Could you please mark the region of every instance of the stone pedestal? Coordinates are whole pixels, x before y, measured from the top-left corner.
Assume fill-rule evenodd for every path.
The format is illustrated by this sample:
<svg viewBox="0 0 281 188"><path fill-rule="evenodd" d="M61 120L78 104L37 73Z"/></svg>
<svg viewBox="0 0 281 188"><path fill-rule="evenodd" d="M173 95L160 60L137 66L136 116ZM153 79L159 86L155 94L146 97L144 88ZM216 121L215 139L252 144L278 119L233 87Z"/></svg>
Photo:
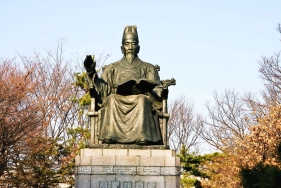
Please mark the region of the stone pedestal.
<svg viewBox="0 0 281 188"><path fill-rule="evenodd" d="M76 157L76 161L75 188L180 188L180 159L175 156L175 151L167 149L151 149L147 148L143 149L116 149L112 148L108 149L102 148L89 148L81 150L81 155Z"/></svg>

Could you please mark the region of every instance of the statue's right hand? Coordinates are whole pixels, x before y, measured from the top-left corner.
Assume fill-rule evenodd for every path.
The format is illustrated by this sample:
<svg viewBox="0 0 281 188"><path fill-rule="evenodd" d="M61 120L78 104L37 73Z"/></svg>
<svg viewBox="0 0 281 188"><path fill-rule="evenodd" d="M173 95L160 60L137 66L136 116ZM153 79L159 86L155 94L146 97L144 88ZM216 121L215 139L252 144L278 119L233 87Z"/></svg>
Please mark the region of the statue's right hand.
<svg viewBox="0 0 281 188"><path fill-rule="evenodd" d="M92 74L96 73L95 69L96 63L92 58L91 55L87 55L84 61L84 66L87 72L90 73L94 73Z"/></svg>

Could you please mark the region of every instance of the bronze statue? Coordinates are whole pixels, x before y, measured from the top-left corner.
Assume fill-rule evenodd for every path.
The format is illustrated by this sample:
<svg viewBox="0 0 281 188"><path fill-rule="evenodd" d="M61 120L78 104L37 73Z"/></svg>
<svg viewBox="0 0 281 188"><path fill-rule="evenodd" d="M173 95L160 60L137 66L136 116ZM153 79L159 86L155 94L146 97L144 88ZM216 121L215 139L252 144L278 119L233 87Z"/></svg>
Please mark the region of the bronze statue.
<svg viewBox="0 0 281 188"><path fill-rule="evenodd" d="M105 67L100 78L98 76L95 69L95 63L91 56L87 56L84 62L84 65L91 81L90 85L92 85L95 91L94 97L98 100L98 105L100 109L99 127L98 139L105 144L114 144L119 143L126 144L149 145L157 144L159 145L163 144L162 136L159 124L159 113L162 108L162 103L160 102L164 95L167 95L167 83L163 84L166 86L163 90L163 85L159 78L158 71L159 67L143 61L138 57L138 54L140 49L137 30L137 26L128 26L124 28L121 50L124 55L122 59Z"/></svg>

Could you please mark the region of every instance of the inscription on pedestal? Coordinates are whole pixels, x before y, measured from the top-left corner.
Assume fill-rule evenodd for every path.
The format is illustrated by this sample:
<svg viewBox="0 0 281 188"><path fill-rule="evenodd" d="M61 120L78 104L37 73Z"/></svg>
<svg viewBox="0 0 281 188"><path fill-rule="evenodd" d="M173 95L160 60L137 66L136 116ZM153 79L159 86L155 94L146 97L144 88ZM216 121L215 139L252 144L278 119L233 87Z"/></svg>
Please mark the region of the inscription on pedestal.
<svg viewBox="0 0 281 188"><path fill-rule="evenodd" d="M108 188L108 182L106 181L99 181L99 188ZM111 187L114 188L121 188L120 186L120 182L118 181L111 181ZM125 181L124 183L123 181L123 188L133 188L133 186L132 182ZM144 182L140 181L136 181L138 182L135 182L135 188L144 188ZM147 182L147 188L156 188L156 182Z"/></svg>
<svg viewBox="0 0 281 188"><path fill-rule="evenodd" d="M148 188L156 188L156 182L148 182L147 185Z"/></svg>
<svg viewBox="0 0 281 188"><path fill-rule="evenodd" d="M112 181L111 183L111 187L114 188L120 188L120 182L118 181Z"/></svg>
<svg viewBox="0 0 281 188"><path fill-rule="evenodd" d="M108 188L107 183L107 181L99 181L99 188Z"/></svg>
<svg viewBox="0 0 281 188"><path fill-rule="evenodd" d="M144 182L136 182L135 186L136 184L136 188L144 188Z"/></svg>
<svg viewBox="0 0 281 188"><path fill-rule="evenodd" d="M124 182L123 184L123 188L132 188L132 182Z"/></svg>

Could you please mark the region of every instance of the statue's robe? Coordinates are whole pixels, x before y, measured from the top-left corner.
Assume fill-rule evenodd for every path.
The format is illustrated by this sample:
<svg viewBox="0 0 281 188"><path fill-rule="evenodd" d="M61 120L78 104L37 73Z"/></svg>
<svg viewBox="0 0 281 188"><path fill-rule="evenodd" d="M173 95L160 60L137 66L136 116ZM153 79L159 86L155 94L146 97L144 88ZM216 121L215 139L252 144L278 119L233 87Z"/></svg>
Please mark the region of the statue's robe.
<svg viewBox="0 0 281 188"><path fill-rule="evenodd" d="M152 91L149 92L136 89L135 85L131 88L126 88L129 90L124 91L124 87L120 92L118 88L120 84L128 80L134 80L145 79L154 83L160 83L158 72L154 65L141 61L137 56L131 64L129 64L124 56L121 60L107 66L103 71L101 78L95 78L94 82L95 86L98 91L101 98L100 121L100 125L99 140L104 140L112 137L117 143L133 143L138 139L144 139L152 143L158 144L162 142L162 138L157 115L155 109L152 105L152 103L148 96Z"/></svg>

